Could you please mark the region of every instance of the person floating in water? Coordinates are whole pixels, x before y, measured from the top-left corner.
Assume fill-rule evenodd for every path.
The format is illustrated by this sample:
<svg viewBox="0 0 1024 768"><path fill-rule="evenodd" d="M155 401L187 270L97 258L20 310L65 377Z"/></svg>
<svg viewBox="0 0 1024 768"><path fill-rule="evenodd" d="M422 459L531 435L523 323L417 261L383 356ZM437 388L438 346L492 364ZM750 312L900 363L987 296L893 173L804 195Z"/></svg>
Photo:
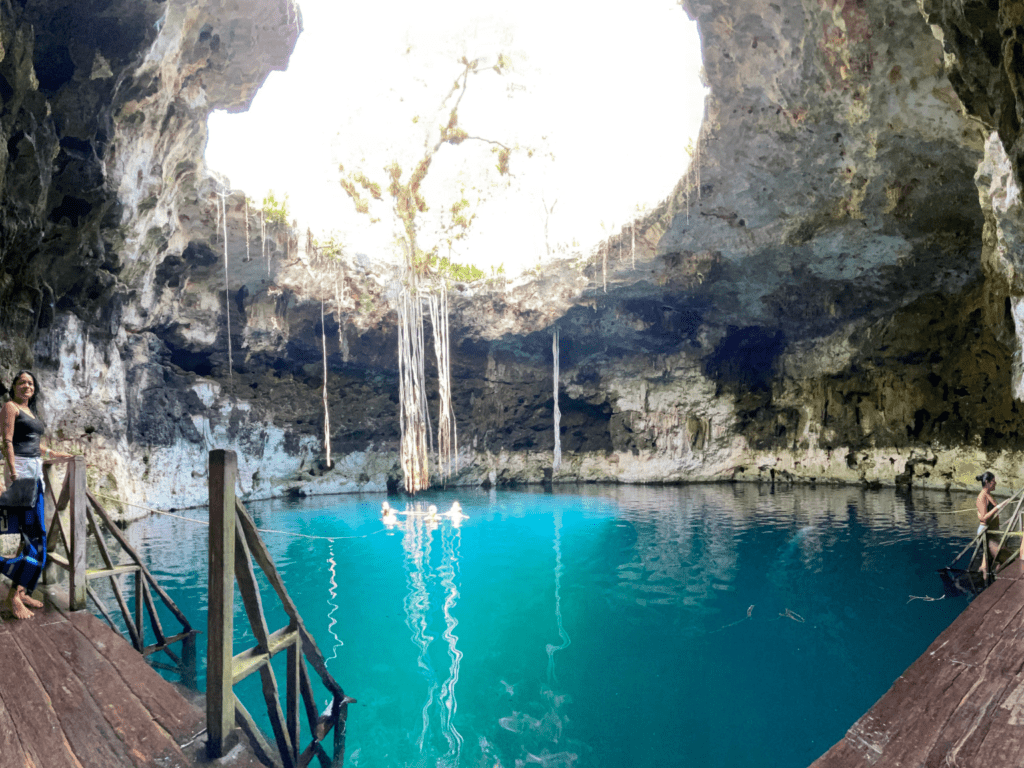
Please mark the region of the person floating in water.
<svg viewBox="0 0 1024 768"><path fill-rule="evenodd" d="M386 526L390 527L397 524L398 520L396 512L393 508L391 508L388 502L385 500L382 504L382 521Z"/></svg>
<svg viewBox="0 0 1024 768"><path fill-rule="evenodd" d="M449 509L442 515L449 518L453 525L457 527L461 524L462 520L466 519L469 517L463 513L461 505L458 501L454 501Z"/></svg>
<svg viewBox="0 0 1024 768"><path fill-rule="evenodd" d="M976 502L979 524L977 536L989 530L997 530L999 526L999 507L991 495L996 486L996 478L992 472L987 471L975 477L982 485L982 489L977 498ZM999 551L999 541L995 535L986 534L986 545L982 551L982 574L988 576L990 566L994 567Z"/></svg>

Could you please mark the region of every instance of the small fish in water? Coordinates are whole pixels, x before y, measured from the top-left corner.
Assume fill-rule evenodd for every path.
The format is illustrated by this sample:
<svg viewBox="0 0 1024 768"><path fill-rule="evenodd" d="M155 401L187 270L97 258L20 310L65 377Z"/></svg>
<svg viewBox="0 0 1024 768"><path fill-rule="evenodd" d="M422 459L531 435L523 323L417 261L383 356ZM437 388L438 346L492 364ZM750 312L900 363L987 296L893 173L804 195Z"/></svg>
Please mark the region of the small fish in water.
<svg viewBox="0 0 1024 768"><path fill-rule="evenodd" d="M515 693L515 686L510 684L503 679L498 682L503 686L504 690L511 698Z"/></svg>

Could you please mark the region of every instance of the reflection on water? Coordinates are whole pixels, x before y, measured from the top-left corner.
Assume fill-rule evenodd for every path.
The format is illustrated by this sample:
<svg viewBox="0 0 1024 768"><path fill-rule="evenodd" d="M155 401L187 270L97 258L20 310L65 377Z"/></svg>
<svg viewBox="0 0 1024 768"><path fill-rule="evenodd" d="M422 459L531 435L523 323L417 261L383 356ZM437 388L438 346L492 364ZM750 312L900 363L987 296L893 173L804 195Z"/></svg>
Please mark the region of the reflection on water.
<svg viewBox="0 0 1024 768"><path fill-rule="evenodd" d="M458 766L463 740L453 722L457 709L456 688L462 654L457 647L458 638L455 632L459 622L453 615L459 598L458 551L461 517L457 512L439 516L435 505L416 503L409 505L403 512L385 511L384 524L389 528L403 531L402 544L405 555L405 569L408 592L404 601L406 623L418 652L417 665L427 683L427 695L421 711L422 728L416 743L421 755L430 750L429 734L432 724L431 709L437 707L437 727L447 744L447 753L438 760L438 765ZM439 583L441 593L440 608L444 623L443 638L446 642L449 662L447 678L439 683L433 668L429 651L434 638L430 633L432 607L430 584ZM434 535L440 527L442 559L434 568L431 556Z"/></svg>
<svg viewBox="0 0 1024 768"><path fill-rule="evenodd" d="M974 535L974 519L971 496L849 488L772 488L752 485L710 485L667 488L588 486L551 492L461 492L462 515L437 513L452 506L454 494L428 495L382 523L380 495L251 505L258 526L323 538L264 537L310 630L325 649L332 674L359 703L350 708L348 766L464 766L496 768L712 765L718 768L807 765L831 746L964 607L965 601L944 597L936 572ZM172 596L201 627L206 614L206 527L170 518L155 518L127 530ZM238 693L255 714L263 708L258 682ZM251 644L237 603L235 651Z"/></svg>

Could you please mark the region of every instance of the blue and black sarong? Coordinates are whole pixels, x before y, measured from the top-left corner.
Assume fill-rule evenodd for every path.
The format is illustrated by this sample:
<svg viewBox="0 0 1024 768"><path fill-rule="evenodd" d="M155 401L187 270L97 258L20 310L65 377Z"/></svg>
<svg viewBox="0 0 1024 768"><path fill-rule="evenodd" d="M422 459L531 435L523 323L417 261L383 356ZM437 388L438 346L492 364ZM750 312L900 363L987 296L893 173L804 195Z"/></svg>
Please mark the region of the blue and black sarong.
<svg viewBox="0 0 1024 768"><path fill-rule="evenodd" d="M18 554L11 557L0 557L0 573L8 577L16 585L20 585L29 593L35 590L38 581L46 562L45 503L42 479L37 479L38 500L35 507L18 509L8 508L0 508L0 534L20 534L22 546Z"/></svg>

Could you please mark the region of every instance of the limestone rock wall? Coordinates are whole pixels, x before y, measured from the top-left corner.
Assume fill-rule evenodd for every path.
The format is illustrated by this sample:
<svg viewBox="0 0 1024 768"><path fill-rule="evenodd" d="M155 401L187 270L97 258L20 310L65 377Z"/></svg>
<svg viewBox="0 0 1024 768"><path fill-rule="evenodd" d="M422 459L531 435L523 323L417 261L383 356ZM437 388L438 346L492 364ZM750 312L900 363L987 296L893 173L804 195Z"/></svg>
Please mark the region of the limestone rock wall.
<svg viewBox="0 0 1024 768"><path fill-rule="evenodd" d="M906 0L686 0L681 8L699 23L711 95L692 167L654 214L589 257L563 260L514 283L453 285L451 324L461 469L456 484L568 481L659 482L741 479L855 482L967 488L981 469L993 467L1006 488L1022 484L1021 335L1019 148L1016 24L1009 5ZM0 375L33 366L48 389L48 422L62 445L86 452L97 488L138 503L170 508L203 502L207 450L224 446L239 451L242 491L250 496L386 489L399 481L393 269L361 254L321 254L307 236L261 216L243 195L204 167L205 119L212 108L244 109L269 71L284 67L302 24L293 0L28 2L0 1L0 189ZM552 475L551 333L561 333L562 470ZM321 388L326 353L334 469L323 465Z"/></svg>

